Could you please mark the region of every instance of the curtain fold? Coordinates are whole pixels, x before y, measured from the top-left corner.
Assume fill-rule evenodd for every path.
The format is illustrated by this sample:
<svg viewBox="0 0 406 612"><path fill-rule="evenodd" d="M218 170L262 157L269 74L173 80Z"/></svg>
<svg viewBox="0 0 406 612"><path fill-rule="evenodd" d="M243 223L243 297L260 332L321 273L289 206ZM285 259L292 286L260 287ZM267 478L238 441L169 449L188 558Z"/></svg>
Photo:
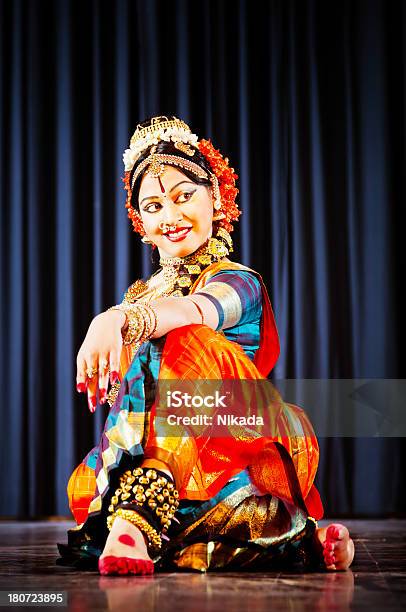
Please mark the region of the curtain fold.
<svg viewBox="0 0 406 612"><path fill-rule="evenodd" d="M124 206L122 154L137 123L155 114L176 114L229 157L239 176L241 219L234 233L235 259L259 271L269 289L281 338L281 353L273 378L403 378L401 355L405 333L404 261L406 24L405 4L400 0L344 0L340 5L313 0L233 1L127 0L105 3L94 0L56 0L51 5L33 0L11 0L0 3L1 251L1 379L4 398L0 452L1 488L0 513L9 516L67 515L66 482L72 470L99 437L106 409L89 414L85 399L75 392L75 357L93 316L120 300L129 283L154 271L157 259L131 230ZM406 496L400 485L405 480L404 439L328 439L320 439L321 458L317 481L327 513L372 516L406 513Z"/></svg>

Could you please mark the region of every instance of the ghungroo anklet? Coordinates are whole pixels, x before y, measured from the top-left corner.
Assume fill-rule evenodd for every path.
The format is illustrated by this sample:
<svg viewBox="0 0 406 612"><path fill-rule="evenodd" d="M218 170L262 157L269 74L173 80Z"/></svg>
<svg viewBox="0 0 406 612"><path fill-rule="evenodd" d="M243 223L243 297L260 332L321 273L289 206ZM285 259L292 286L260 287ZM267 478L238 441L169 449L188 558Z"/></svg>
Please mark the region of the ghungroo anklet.
<svg viewBox="0 0 406 612"><path fill-rule="evenodd" d="M150 546L155 549L160 549L162 545L161 535L166 533L171 523L179 504L179 494L172 479L164 472L151 468L146 469L138 467L133 470L127 470L120 478L119 486L112 498L108 509L111 514L107 517L107 525L110 531L116 517L120 516L133 523L147 536Z"/></svg>

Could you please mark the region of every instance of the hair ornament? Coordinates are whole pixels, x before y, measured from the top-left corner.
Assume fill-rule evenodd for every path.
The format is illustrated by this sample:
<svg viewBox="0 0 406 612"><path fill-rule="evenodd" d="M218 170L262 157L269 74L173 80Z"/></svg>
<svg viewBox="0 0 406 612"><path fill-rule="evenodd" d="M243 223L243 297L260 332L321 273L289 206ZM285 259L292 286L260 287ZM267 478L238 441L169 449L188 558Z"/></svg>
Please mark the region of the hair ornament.
<svg viewBox="0 0 406 612"><path fill-rule="evenodd" d="M153 118L148 126L144 127L138 125L130 141L130 148L125 150L123 157L125 171L131 171L136 161L144 150L148 149L152 145L157 145L160 140L169 142L180 143L193 145L197 146L198 136L192 133L188 125L184 122L176 118L170 120L165 115ZM188 155L192 155L192 149L189 147Z"/></svg>
<svg viewBox="0 0 406 612"><path fill-rule="evenodd" d="M203 139L198 142L198 148L207 160L218 182L218 186L215 186L215 191L219 191L219 196L215 197L216 202L221 201L221 210L225 217L220 223L228 232L233 230L232 222L237 220L241 213L236 204L236 198L239 191L235 185L238 177L233 168L230 167L228 158L224 158L221 154L219 150L215 149L210 139L208 140Z"/></svg>
<svg viewBox="0 0 406 612"><path fill-rule="evenodd" d="M209 178L212 184L213 204L216 212L213 221L229 232L233 230L233 222L237 220L241 213L236 203L236 198L239 191L235 184L238 177L233 168L229 166L229 159L223 157L219 150L215 149L210 140L203 139L199 141L197 136L192 133L188 125L176 117L169 119L165 116L153 117L147 126L138 125L130 141L130 148L126 150L123 156L125 168L124 185L127 192L126 205L134 230L142 236L146 236L140 213L133 207L131 202L134 185L138 177L145 171L150 172L154 177L162 174L165 165L177 166L188 170L201 178ZM210 176L196 163L177 155L155 153L159 141L174 142L174 147L189 157L194 157L197 148L205 158L211 170ZM150 149L148 157L139 164L135 171L131 180L132 171L140 155L147 149Z"/></svg>

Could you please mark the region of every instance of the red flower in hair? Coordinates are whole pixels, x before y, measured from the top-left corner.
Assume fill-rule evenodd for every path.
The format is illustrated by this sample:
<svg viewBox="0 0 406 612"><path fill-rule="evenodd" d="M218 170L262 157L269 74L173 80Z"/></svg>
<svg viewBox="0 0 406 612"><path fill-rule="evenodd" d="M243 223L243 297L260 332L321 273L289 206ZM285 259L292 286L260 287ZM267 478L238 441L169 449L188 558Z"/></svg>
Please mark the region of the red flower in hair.
<svg viewBox="0 0 406 612"><path fill-rule="evenodd" d="M123 176L124 187L127 192L127 196L125 206L128 210L128 216L132 223L134 230L142 236L146 235L141 218L138 212L134 208L131 204L132 193L130 179L131 171L126 171L124 177Z"/></svg>
<svg viewBox="0 0 406 612"><path fill-rule="evenodd" d="M235 186L238 175L234 172L234 168L230 168L228 158L223 158L219 150L215 149L211 141L202 139L198 143L198 148L207 160L213 172L216 176L218 180L221 199L222 204L221 208L221 212L225 215L225 219L221 219L218 223L229 232L233 231L233 227L232 222L237 220L241 213L236 204L236 198L239 191Z"/></svg>

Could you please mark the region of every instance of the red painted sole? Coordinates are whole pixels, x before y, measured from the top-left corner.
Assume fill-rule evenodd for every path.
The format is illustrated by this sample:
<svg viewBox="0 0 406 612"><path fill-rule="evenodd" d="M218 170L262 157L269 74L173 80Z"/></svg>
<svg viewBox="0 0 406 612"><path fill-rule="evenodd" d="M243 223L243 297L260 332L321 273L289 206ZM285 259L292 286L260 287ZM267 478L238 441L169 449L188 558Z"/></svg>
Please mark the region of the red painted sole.
<svg viewBox="0 0 406 612"><path fill-rule="evenodd" d="M107 556L99 560L98 564L100 575L127 575L131 574L136 575L150 575L154 573L154 565L151 560L135 559L124 557Z"/></svg>

